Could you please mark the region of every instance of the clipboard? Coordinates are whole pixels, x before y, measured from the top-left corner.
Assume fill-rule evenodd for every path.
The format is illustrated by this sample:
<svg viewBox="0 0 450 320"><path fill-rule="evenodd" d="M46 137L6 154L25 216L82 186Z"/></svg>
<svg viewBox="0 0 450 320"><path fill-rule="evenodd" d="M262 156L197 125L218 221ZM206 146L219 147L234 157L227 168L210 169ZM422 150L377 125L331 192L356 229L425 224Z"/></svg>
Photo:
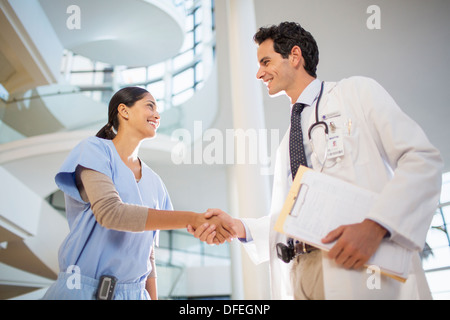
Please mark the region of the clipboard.
<svg viewBox="0 0 450 320"><path fill-rule="evenodd" d="M315 171L301 165L287 196L281 212L274 226L275 230L279 232L328 252L335 243L325 244L320 240L332 230L341 225L357 223L364 220L372 205L376 201L378 194L333 177ZM368 262L365 267L376 266L380 269L381 273L391 277L401 282L405 282L408 276L411 259L413 252L387 239L383 239L378 249Z"/></svg>

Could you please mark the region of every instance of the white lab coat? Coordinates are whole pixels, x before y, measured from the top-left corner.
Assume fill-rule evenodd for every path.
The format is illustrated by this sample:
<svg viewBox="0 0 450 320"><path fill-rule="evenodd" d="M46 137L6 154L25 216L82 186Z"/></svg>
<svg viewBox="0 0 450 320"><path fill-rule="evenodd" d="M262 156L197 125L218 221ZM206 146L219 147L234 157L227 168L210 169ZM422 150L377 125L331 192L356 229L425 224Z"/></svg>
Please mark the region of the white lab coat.
<svg viewBox="0 0 450 320"><path fill-rule="evenodd" d="M367 286L372 274L366 270L347 270L337 265L323 254L322 259L326 299L426 299L431 297L418 253L423 247L433 214L437 206L441 187L442 162L439 151L432 146L419 126L401 111L389 94L374 80L362 77L352 77L336 83L326 82L319 110L320 116L337 111L341 113L341 123L337 123L337 127L342 127L348 132L347 120L352 119L350 134L344 134L344 155L337 161L329 160L323 172L379 193L379 198L367 216L383 224L391 230L392 240L417 252L414 256L408 279L405 284L382 275L380 287ZM291 264L286 264L277 258L275 247L278 242L285 242L286 237L273 229L292 182L289 166L289 129L277 150L270 215L259 219L243 219L251 233L253 240L243 245L255 264L270 260L272 299L292 299L290 275ZM316 170L320 170L320 164L312 158L308 162ZM325 145L315 140L315 150L325 150ZM312 111L307 128L315 122L315 115Z"/></svg>

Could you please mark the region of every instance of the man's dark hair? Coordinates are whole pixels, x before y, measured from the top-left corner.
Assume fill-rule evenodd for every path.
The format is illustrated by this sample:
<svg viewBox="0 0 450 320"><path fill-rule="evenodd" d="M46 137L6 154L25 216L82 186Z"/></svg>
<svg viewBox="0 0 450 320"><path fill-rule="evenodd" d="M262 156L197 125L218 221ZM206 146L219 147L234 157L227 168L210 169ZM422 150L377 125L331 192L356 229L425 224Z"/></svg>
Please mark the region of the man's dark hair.
<svg viewBox="0 0 450 320"><path fill-rule="evenodd" d="M272 39L274 43L274 50L284 58L288 58L292 49L296 45L300 47L305 63L304 67L307 73L314 77L317 77L316 72L319 59L319 52L317 44L314 38L309 32L302 28L300 24L293 22L282 22L281 24L268 27L261 27L254 36L254 41L259 45L268 39Z"/></svg>

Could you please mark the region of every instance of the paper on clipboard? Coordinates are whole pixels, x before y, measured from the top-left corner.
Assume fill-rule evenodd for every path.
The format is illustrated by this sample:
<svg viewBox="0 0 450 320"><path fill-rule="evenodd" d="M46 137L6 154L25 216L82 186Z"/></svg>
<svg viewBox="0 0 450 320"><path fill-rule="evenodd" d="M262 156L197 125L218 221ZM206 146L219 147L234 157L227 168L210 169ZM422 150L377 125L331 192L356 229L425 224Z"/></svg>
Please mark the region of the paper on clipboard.
<svg viewBox="0 0 450 320"><path fill-rule="evenodd" d="M357 223L363 221L378 195L374 193L333 177L316 172L301 165L286 199L281 213L275 225L275 230L324 250L328 251L334 243L324 244L320 241L332 230L342 225ZM402 282L406 281L411 259L412 251L384 238L377 251L368 262L368 266L373 265L378 266L382 272Z"/></svg>

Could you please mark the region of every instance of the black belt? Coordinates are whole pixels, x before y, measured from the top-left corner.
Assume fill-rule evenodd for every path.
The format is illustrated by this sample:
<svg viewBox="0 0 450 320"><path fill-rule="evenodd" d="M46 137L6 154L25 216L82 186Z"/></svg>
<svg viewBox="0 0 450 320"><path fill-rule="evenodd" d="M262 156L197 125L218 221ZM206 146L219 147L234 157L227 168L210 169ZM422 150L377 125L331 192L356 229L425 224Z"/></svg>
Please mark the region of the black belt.
<svg viewBox="0 0 450 320"><path fill-rule="evenodd" d="M310 253L312 251L317 250L317 248L308 244L296 240L295 243L292 238L288 238L287 245L283 243L279 243L276 245L277 253L278 258L282 260L283 262L288 263L293 259L298 256L304 254Z"/></svg>

